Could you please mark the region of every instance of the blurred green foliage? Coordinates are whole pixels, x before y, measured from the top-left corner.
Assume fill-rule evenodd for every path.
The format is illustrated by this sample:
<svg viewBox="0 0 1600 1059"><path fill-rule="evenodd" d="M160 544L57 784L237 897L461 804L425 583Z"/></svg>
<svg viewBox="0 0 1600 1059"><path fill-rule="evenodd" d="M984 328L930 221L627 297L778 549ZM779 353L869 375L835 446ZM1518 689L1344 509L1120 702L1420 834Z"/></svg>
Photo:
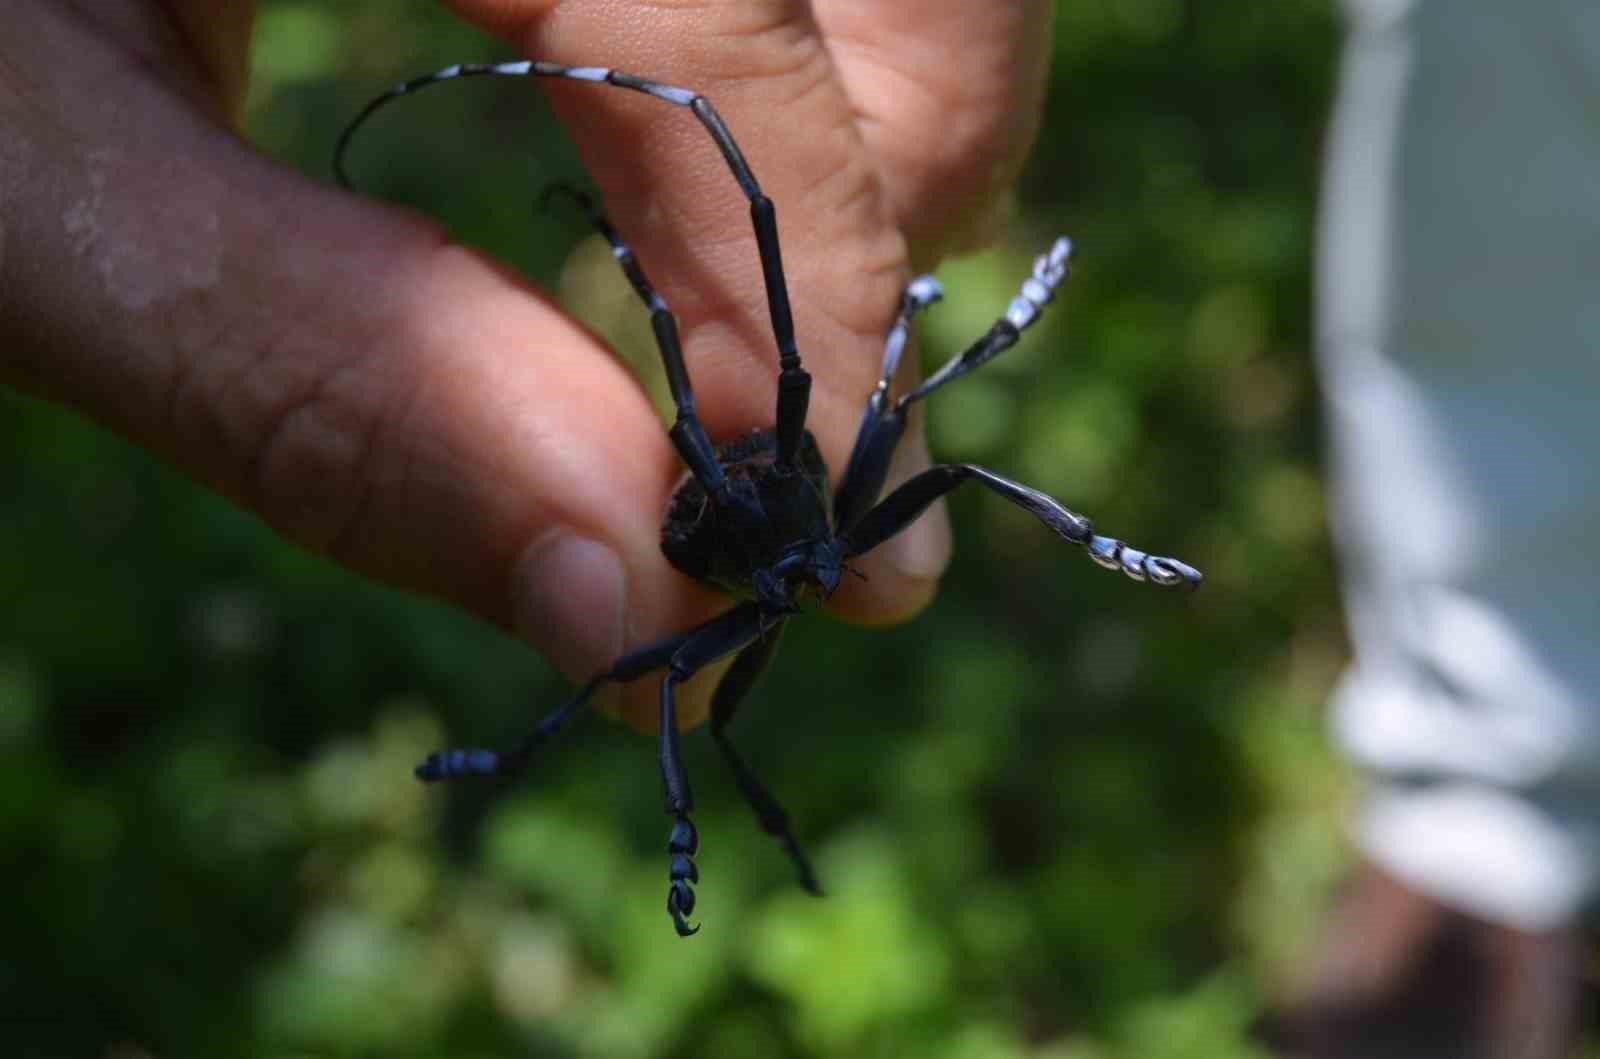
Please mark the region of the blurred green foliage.
<svg viewBox="0 0 1600 1059"><path fill-rule="evenodd" d="M0 854L10 886L0 913L0 1004L13 1056L927 1056L936 1059L1240 1057L1253 1054L1242 1033L1301 944L1342 857L1337 822L1347 783L1321 738L1320 704L1344 654L1325 533L1308 344L1309 251L1320 141L1338 31L1327 0L1215 5L1191 0L1062 0L1047 119L1002 244L942 269L950 294L921 330L924 357L936 363L987 325L1051 234L1074 234L1079 264L1064 301L1016 351L930 404L933 451L1001 468L1208 572L1205 591L1185 599L1134 588L1048 540L1024 514L978 491L952 500L960 554L933 609L903 628L865 632L820 619L795 624L779 663L740 716L740 743L798 819L831 895L820 903L797 892L781 853L757 830L704 736L686 740L702 804L704 933L681 943L663 916L663 830L652 742L604 720L588 721L522 785L426 790L409 777L415 759L452 738L510 736L567 688L531 651L457 613L374 586L283 544L256 522L118 441L53 408L0 394L0 585L8 621L0 640ZM374 123L353 164L365 189L442 217L456 233L575 295L619 344L636 343L645 318L562 263L582 232L536 215L531 188L578 172L573 152L523 84L483 82L417 97L404 118ZM366 98L406 74L509 52L429 4L264 0L248 126L266 151L325 179L336 131Z"/></svg>

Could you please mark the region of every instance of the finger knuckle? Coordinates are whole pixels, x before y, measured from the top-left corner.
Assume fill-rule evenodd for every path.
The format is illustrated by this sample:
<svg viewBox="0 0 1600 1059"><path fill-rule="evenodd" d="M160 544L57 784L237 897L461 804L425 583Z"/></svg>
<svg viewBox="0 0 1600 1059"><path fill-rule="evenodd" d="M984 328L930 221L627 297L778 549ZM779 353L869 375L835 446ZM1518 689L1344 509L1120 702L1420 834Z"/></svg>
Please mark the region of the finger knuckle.
<svg viewBox="0 0 1600 1059"><path fill-rule="evenodd" d="M384 396L364 366L352 363L330 368L305 380L291 376L272 387L278 394L263 421L247 480L259 511L281 532L306 548L339 556L359 534L374 486L379 437L386 410Z"/></svg>

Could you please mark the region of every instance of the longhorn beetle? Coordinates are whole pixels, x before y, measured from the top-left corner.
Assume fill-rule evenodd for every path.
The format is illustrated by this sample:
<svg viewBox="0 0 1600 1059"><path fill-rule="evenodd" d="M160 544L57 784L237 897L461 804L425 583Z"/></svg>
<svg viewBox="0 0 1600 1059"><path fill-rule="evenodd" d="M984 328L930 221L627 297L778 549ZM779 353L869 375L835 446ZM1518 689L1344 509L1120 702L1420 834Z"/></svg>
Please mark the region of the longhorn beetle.
<svg viewBox="0 0 1600 1059"><path fill-rule="evenodd" d="M636 648L587 681L569 701L538 722L521 744L510 750L454 749L431 754L415 771L425 781L517 773L605 683L631 681L664 668L660 690L659 763L670 827L667 911L681 937L699 930L686 920L695 907L697 833L690 817L694 801L680 755L674 689L708 664L737 651L711 702L711 734L763 828L782 843L805 889L820 896L819 884L782 808L736 752L726 733L738 704L774 656L785 622L806 603L821 604L836 589L849 563L909 526L935 499L973 480L1029 512L1066 541L1084 547L1095 563L1162 587L1198 587L1200 571L1175 559L1152 556L1094 532L1092 522L1043 493L971 463L936 465L878 499L911 405L1005 351L1035 321L1068 275L1071 242L1060 237L1036 261L1018 294L987 332L916 387L894 398L889 391L915 314L943 296L935 278L921 275L908 284L886 338L879 379L869 397L843 479L830 499L825 462L805 425L811 382L796 345L774 209L717 110L699 93L608 68L527 61L455 65L402 83L368 103L338 138L334 166L342 185L351 186L343 161L354 132L380 107L415 90L467 76L554 77L613 85L688 109L709 133L748 201L780 367L774 426L714 446L698 416L674 316L620 236L587 195L561 185L549 189L572 197L607 243L649 315L677 415L669 434L689 472L669 502L662 531L661 550L677 569L742 600L718 618Z"/></svg>

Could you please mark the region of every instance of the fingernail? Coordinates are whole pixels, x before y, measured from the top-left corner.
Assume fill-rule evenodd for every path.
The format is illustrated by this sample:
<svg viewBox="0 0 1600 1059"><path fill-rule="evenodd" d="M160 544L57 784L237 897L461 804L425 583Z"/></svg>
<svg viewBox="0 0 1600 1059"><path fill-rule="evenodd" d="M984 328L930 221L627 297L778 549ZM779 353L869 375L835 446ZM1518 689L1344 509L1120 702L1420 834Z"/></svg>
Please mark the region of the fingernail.
<svg viewBox="0 0 1600 1059"><path fill-rule="evenodd" d="M583 680L608 667L621 654L624 642L625 574L620 558L609 547L561 528L547 533L527 549L514 574L514 622L518 634L548 657L573 680Z"/></svg>

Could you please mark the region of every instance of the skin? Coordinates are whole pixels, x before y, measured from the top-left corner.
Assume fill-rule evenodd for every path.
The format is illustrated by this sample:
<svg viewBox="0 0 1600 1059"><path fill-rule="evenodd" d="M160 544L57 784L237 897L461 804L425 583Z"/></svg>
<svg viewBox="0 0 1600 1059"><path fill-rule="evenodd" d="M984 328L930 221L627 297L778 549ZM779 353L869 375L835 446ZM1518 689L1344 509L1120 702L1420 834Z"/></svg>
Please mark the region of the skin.
<svg viewBox="0 0 1600 1059"><path fill-rule="evenodd" d="M69 406L140 444L262 517L290 539L375 578L451 602L518 633L576 679L602 668L629 646L700 622L728 605L670 568L658 549L659 521L681 469L661 423L627 370L548 297L414 214L352 195L264 158L237 134L254 5L242 0L3 0L0 95L0 382ZM889 0L454 0L448 6L534 57L613 66L698 90L714 100L776 205L801 351L815 381L810 424L834 473L842 470L899 294L912 269L982 239L1036 129L1051 4L926 0L910 9ZM617 89L542 81L612 216L679 317L700 413L714 439L771 422L776 363L746 206L710 141L689 114ZM848 579L832 603L846 617L871 623L904 619L929 601L950 549L942 511L936 511L862 563L871 580ZM611 705L648 728L655 711L655 682L641 681ZM702 677L683 689L684 722L701 720L712 682ZM928 463L920 435L904 444L890 486Z"/></svg>

